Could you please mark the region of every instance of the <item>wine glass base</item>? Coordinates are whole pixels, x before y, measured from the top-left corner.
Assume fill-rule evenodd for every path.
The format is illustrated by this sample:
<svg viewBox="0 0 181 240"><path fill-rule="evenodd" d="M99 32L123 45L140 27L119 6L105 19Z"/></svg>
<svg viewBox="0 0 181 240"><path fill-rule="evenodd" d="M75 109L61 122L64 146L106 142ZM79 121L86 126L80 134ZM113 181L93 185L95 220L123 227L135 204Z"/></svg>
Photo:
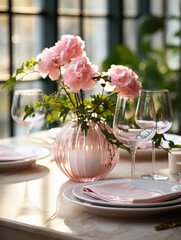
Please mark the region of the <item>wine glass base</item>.
<svg viewBox="0 0 181 240"><path fill-rule="evenodd" d="M149 180L167 180L170 178L168 176L162 175L155 173L151 174L149 174L141 176L142 179Z"/></svg>

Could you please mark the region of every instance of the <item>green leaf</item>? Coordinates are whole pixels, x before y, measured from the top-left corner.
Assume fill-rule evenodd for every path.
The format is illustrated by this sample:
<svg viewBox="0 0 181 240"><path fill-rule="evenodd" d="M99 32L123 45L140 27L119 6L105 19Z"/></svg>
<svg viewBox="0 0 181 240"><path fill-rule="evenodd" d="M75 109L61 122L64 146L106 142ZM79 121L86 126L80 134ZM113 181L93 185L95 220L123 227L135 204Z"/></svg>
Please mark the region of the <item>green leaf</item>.
<svg viewBox="0 0 181 240"><path fill-rule="evenodd" d="M167 151L168 151L172 148L181 148L181 145L177 144L174 144L174 142L170 140L167 140L165 136L163 135L165 134L155 134L155 136L153 138L154 144L156 149L157 148L161 148ZM169 148L167 148L163 147L161 143L162 143L163 140L168 142Z"/></svg>
<svg viewBox="0 0 181 240"><path fill-rule="evenodd" d="M170 45L166 45L166 48L172 50L176 52L181 52L181 49L179 45L174 45L168 44Z"/></svg>
<svg viewBox="0 0 181 240"><path fill-rule="evenodd" d="M170 148L181 148L181 145L180 144L176 144L172 141L171 140L167 140L164 135L162 137L164 141L167 141Z"/></svg>
<svg viewBox="0 0 181 240"><path fill-rule="evenodd" d="M9 76L9 78L4 84L2 88L6 88L7 87L8 88L8 92L10 92L14 87L18 81L17 81L16 77L12 76Z"/></svg>
<svg viewBox="0 0 181 240"><path fill-rule="evenodd" d="M145 34L150 34L154 33L159 30L164 28L164 20L161 18L150 15L143 15L143 16L139 18L138 23L138 29L140 33L144 35Z"/></svg>
<svg viewBox="0 0 181 240"><path fill-rule="evenodd" d="M26 104L24 111L25 111L25 115L23 119L24 120L29 116L33 114L34 112L34 107L30 106L30 107L27 105Z"/></svg>
<svg viewBox="0 0 181 240"><path fill-rule="evenodd" d="M85 136L87 136L87 132L89 128L89 126L85 120L81 125L81 128L82 132L85 132Z"/></svg>
<svg viewBox="0 0 181 240"><path fill-rule="evenodd" d="M28 69L32 69L37 63L37 61L36 60L32 58L30 61L28 60L24 63L22 63L21 67L16 70L16 75L14 76L9 76L9 79L7 80L3 86L3 88L8 88L8 92L10 92L18 82L22 81L23 79L28 73L24 71L24 67L25 65ZM18 75L20 75L19 79L18 80ZM22 76L21 76L22 73L24 75Z"/></svg>
<svg viewBox="0 0 181 240"><path fill-rule="evenodd" d="M155 136L153 138L155 148L159 148L163 137L163 134L155 134Z"/></svg>
<svg viewBox="0 0 181 240"><path fill-rule="evenodd" d="M35 60L37 59L31 58L31 60L27 60L24 65L29 69L32 69L38 62Z"/></svg>
<svg viewBox="0 0 181 240"><path fill-rule="evenodd" d="M22 68L18 68L16 71L16 75L24 73L24 62L21 67Z"/></svg>
<svg viewBox="0 0 181 240"><path fill-rule="evenodd" d="M181 17L179 16L175 16L171 15L170 18L171 19L175 19L179 21L181 21Z"/></svg>
<svg viewBox="0 0 181 240"><path fill-rule="evenodd" d="M58 110L51 110L47 115L46 119L49 123L58 122L59 122L60 118L60 111Z"/></svg>
<svg viewBox="0 0 181 240"><path fill-rule="evenodd" d="M176 32L175 35L175 36L180 37L181 37L181 30L180 30Z"/></svg>
<svg viewBox="0 0 181 240"><path fill-rule="evenodd" d="M109 95L108 95L110 100L114 103L116 104L117 100L117 97L118 93L114 91L114 92Z"/></svg>
<svg viewBox="0 0 181 240"><path fill-rule="evenodd" d="M103 129L105 130L102 130L102 132L106 138L111 144L115 145L119 148L121 148L129 152L130 154L130 149L124 145L124 144L117 140L117 139L113 133L109 133L107 129Z"/></svg>
<svg viewBox="0 0 181 240"><path fill-rule="evenodd" d="M53 119L50 113L48 113L46 119L47 122L52 123L53 121Z"/></svg>

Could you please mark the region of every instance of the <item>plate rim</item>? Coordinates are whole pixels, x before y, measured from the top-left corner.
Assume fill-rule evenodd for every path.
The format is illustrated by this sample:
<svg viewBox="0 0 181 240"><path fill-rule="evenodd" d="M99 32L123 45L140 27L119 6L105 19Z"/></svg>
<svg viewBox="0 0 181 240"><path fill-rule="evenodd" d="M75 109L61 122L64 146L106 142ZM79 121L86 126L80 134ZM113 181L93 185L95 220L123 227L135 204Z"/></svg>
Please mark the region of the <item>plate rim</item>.
<svg viewBox="0 0 181 240"><path fill-rule="evenodd" d="M13 144L7 144L9 145L1 144L0 145L1 146L5 147L10 146L15 148L18 147L27 147L25 148L30 147L36 149L40 149L45 151L46 149L46 154L37 156L38 157L34 157L20 160L16 160L0 161L0 170L3 169L17 167L22 167L25 163L25 165L29 164L27 165L31 164L36 161L46 157L50 155L51 153L51 152L48 148L40 146L32 145Z"/></svg>
<svg viewBox="0 0 181 240"><path fill-rule="evenodd" d="M181 203L181 197L180 197L177 199L172 200L163 202L151 203L135 203L131 204L123 203L115 203L105 202L98 199L94 200L94 199L90 197L85 194L85 197L83 197L77 194L76 190L78 189L78 190L84 186L96 184L100 184L105 182L109 183L110 182L130 182L128 183L135 182L142 182L146 181L150 183L154 182L153 181L153 180L134 179L112 179L113 180L94 181L96 182L82 183L77 185L76 184L72 190L73 195L77 198L82 201L85 201L93 204L106 206L119 207L126 207L133 208L137 207L141 208L148 207L156 207L172 205L176 204ZM171 185L171 187L179 185L180 184L170 182L158 181L157 181L153 183L157 184L159 184L158 183L166 185Z"/></svg>
<svg viewBox="0 0 181 240"><path fill-rule="evenodd" d="M125 208L116 207L102 206L94 204L87 203L80 200L73 195L72 190L75 185L74 185L67 188L63 191L63 194L64 198L71 202L80 206L82 206L91 211L95 213L96 213L97 210L100 213L106 214L110 215L110 212L112 212L111 215L126 215L124 214L133 215L146 215L156 213L161 213L167 211L176 209L181 208L181 204L177 204L168 206L155 207L145 208L131 208L123 207ZM67 196L67 192L69 196L71 197Z"/></svg>

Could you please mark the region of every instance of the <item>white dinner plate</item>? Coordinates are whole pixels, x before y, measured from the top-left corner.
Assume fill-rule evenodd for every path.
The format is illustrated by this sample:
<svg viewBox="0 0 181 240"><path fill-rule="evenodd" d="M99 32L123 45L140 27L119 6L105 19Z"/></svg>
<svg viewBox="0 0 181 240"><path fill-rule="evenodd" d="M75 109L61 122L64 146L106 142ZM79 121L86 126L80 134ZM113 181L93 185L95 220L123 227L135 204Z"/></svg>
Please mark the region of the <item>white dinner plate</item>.
<svg viewBox="0 0 181 240"><path fill-rule="evenodd" d="M136 154L136 160L142 159L146 160L147 159L151 159L152 155L152 151L151 144L150 142L150 148L141 149L137 149ZM171 140L176 144L181 144L181 136L173 134L164 134L164 135L167 140ZM157 149L157 148L155 149L156 153L156 158L164 158L168 156L168 152L166 150L162 149ZM120 161L122 158L129 159L130 159L130 155L126 150L122 149L120 149ZM162 143L164 147L168 147L168 142L165 141Z"/></svg>
<svg viewBox="0 0 181 240"><path fill-rule="evenodd" d="M72 192L75 186L75 185L64 190L63 195L67 200L73 203L84 207L88 210L94 213L99 215L118 216L144 216L162 213L167 212L172 210L181 209L181 204L177 204L168 206L155 207L143 208L145 207L139 208L135 208L137 207L132 208L124 207L118 207L104 206L93 204L83 201L82 201L74 196Z"/></svg>
<svg viewBox="0 0 181 240"><path fill-rule="evenodd" d="M97 199L94 198L88 195L83 192L83 186L106 183L125 182L126 182L140 189L153 192L164 193L172 192L179 188L179 184L172 183L168 182L157 181L149 180L133 179L135 180L127 179L123 179L121 180L109 180L99 181L87 183L79 184L74 187L72 191L74 196L81 200L86 201L86 202L98 205L106 206L119 207L155 207L171 205L177 204L181 203L181 198L179 198L172 200L162 202L152 203L134 203L128 204L128 203L108 202ZM181 186L180 189L181 191Z"/></svg>
<svg viewBox="0 0 181 240"><path fill-rule="evenodd" d="M11 161L0 161L0 171L17 170L23 169L32 165L33 164L38 160L48 156L50 154L50 150L46 148L37 146L25 145L0 145L2 147L7 147L13 150L21 153L25 153L34 155L36 157L33 157L21 160Z"/></svg>

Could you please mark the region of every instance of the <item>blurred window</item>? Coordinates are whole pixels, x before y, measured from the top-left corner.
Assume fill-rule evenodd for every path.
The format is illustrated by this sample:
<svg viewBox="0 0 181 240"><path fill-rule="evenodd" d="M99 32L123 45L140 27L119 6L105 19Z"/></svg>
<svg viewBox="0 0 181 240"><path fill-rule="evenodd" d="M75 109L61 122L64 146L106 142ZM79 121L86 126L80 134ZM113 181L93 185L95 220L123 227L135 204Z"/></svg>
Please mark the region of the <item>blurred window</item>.
<svg viewBox="0 0 181 240"><path fill-rule="evenodd" d="M44 17L43 4L44 1L40 0L29 0L25 1L19 0L0 0L0 54L1 58L0 71L0 103L0 138L6 137L11 135L15 135L24 134L23 129L14 123L11 117L10 111L13 92L8 94L7 89L2 89L3 83L8 79L9 75L14 73L17 68L21 66L22 62L35 56L42 50L43 46L43 21ZM16 87L18 88L44 88L43 82L39 77L39 75L34 74L29 77L23 82Z"/></svg>
<svg viewBox="0 0 181 240"><path fill-rule="evenodd" d="M58 39L64 34L68 34L79 35L85 40L86 44L86 48L87 54L89 58L93 63L98 65L101 69L101 64L107 55L108 53L108 1L106 0L58 0Z"/></svg>
<svg viewBox="0 0 181 240"><path fill-rule="evenodd" d="M176 19L172 18L172 16L180 17L181 7L181 0L85 0L28 0L24 1L20 0L0 0L0 54L1 58L0 71L0 88L8 78L9 74L13 74L16 68L20 66L22 62L35 56L42 51L43 48L52 46L62 35L66 34L79 35L85 40L87 54L91 62L98 65L100 70L103 62L110 52L110 48L117 44L124 44L137 54L139 53L140 37L137 30L137 19L143 14L150 14L165 19L165 26L164 31L160 31L151 37L153 47L163 47L167 44L172 45L180 45L180 38L174 35L175 31L180 30L180 25ZM8 94L6 89L0 91L0 125L0 138L12 135L22 134L10 116L10 109L13 93ZM22 83L17 86L17 88L41 88L47 93L53 92L57 87L52 81L45 81L35 74L31 76ZM169 65L175 68L179 68L181 62L180 55L176 53L174 55L168 52Z"/></svg>

